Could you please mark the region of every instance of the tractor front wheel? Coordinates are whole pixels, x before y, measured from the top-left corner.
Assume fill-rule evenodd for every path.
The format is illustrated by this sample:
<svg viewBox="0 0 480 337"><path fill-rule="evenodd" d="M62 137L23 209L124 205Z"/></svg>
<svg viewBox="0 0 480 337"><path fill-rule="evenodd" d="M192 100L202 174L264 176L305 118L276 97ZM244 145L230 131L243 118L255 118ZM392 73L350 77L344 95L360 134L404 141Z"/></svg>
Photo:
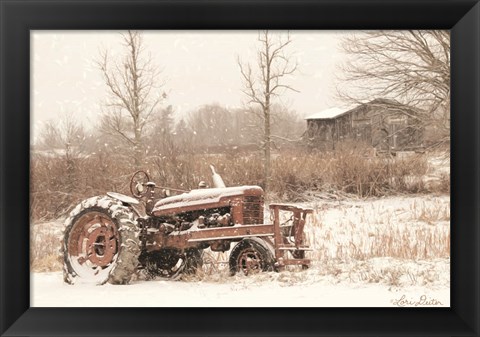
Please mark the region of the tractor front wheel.
<svg viewBox="0 0 480 337"><path fill-rule="evenodd" d="M230 273L232 276L241 271L246 276L265 271L275 271L274 264L275 261L274 256L271 250L263 240L259 239L258 240L252 239L243 239L231 250L229 261Z"/></svg>

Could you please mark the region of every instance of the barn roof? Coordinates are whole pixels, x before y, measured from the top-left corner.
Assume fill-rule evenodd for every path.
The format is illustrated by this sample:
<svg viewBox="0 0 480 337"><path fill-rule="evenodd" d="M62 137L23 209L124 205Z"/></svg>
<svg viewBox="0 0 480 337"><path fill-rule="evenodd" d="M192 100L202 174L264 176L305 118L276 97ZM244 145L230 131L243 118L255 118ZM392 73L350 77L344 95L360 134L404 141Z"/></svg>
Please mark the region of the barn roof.
<svg viewBox="0 0 480 337"><path fill-rule="evenodd" d="M306 117L305 119L307 120L314 119L332 119L337 117L351 110L354 107L349 107L343 108L333 107L319 112Z"/></svg>

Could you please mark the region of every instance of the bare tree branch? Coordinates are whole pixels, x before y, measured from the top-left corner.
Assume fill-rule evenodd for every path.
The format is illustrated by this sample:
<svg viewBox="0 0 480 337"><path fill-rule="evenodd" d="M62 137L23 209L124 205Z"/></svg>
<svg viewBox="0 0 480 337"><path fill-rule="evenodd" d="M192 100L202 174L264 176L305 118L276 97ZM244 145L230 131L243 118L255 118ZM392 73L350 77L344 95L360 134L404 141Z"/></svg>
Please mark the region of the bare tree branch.
<svg viewBox="0 0 480 337"><path fill-rule="evenodd" d="M143 35L137 31L128 31L121 35L122 43L125 48L125 55L120 59L112 60L107 51L101 52L97 65L103 75L109 94L104 105L105 109L102 121L102 129L106 132L119 138L134 148L135 165L139 167L143 156L143 134L146 126L165 96L160 90L163 85L158 79L160 73L153 63L151 57L144 55Z"/></svg>
<svg viewBox="0 0 480 337"><path fill-rule="evenodd" d="M341 99L357 102L363 102L376 98L389 98L419 109L419 116L424 124L441 130L438 136L442 138L450 134L450 37L448 31L408 30L410 31L369 31L354 34L344 40L341 46L349 58L341 67L339 79L341 85L337 86L337 91Z"/></svg>
<svg viewBox="0 0 480 337"><path fill-rule="evenodd" d="M264 151L264 189L268 190L270 175L270 161L272 144L271 127L271 108L273 98L281 96L286 91L291 90L297 92L294 88L282 82L286 76L293 74L296 70L297 64L290 55L285 54L285 49L289 46L292 41L289 34L284 37L270 33L267 29L258 33L258 38L259 46L256 63L258 68L256 72L253 71L250 63L244 64L238 57L237 61L243 82L243 87L242 91L247 98L247 105L259 106L261 113L261 120L263 123L263 140L261 145ZM259 111L255 109L250 109L253 111Z"/></svg>

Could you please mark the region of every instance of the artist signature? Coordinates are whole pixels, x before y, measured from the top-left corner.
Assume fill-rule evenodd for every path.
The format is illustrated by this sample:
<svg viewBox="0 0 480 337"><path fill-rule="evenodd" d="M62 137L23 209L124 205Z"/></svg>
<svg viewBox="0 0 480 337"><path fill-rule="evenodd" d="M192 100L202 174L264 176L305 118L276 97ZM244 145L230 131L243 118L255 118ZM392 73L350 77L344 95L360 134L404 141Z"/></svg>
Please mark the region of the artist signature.
<svg viewBox="0 0 480 337"><path fill-rule="evenodd" d="M391 302L394 305L400 307L413 306L417 307L418 306L439 306L444 305L440 301L434 298L431 298L425 295L422 295L418 298L412 298L414 297L408 298L406 295L402 295L400 298L396 299L392 299Z"/></svg>

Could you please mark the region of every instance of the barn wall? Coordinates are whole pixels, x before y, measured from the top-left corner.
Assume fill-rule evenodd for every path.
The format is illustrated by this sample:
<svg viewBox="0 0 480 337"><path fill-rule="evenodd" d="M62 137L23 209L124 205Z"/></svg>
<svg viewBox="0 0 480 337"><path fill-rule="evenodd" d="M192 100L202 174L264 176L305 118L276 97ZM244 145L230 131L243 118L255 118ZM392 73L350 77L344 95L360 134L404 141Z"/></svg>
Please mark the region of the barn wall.
<svg viewBox="0 0 480 337"><path fill-rule="evenodd" d="M352 134L352 131L351 114L347 113L347 114L341 116L335 119L335 138L336 142L345 141L350 139Z"/></svg>
<svg viewBox="0 0 480 337"><path fill-rule="evenodd" d="M372 119L369 113L369 109L364 106L359 106L358 108L351 110L351 119L352 127L351 136L351 140L371 145L372 143Z"/></svg>
<svg viewBox="0 0 480 337"><path fill-rule="evenodd" d="M420 127L417 119L413 117L409 117L400 111L394 106L390 108L384 105L362 105L334 119L320 119L307 121L307 133L310 146L323 150L334 150L340 142L349 141L368 144L380 150L405 150L421 146L423 142L424 130ZM414 116L416 112L409 110L408 114Z"/></svg>
<svg viewBox="0 0 480 337"><path fill-rule="evenodd" d="M378 149L385 150L391 149L398 150L405 150L421 146L423 142L423 129L419 126L417 118L407 116L409 115L414 116L415 111L408 111L408 115L400 111L395 107L390 107L374 106L369 109L369 114L372 120L372 145Z"/></svg>
<svg viewBox="0 0 480 337"><path fill-rule="evenodd" d="M308 120L307 128L307 133L309 145L320 150L331 150L335 148L335 120Z"/></svg>

